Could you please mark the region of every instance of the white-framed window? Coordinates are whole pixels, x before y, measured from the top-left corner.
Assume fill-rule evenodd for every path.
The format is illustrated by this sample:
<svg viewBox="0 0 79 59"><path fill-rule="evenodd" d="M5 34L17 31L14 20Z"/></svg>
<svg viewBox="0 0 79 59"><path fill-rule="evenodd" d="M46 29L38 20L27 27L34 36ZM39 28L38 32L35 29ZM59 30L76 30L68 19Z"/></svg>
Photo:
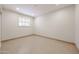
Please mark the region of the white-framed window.
<svg viewBox="0 0 79 59"><path fill-rule="evenodd" d="M19 17L19 21L18 25L21 26L31 26L31 19L28 17Z"/></svg>

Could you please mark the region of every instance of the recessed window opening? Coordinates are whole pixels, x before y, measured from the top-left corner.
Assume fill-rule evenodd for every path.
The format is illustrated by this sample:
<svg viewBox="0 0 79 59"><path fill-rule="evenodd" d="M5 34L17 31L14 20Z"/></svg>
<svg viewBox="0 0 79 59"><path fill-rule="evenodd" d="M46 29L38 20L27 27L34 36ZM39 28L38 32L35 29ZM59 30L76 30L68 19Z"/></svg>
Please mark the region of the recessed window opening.
<svg viewBox="0 0 79 59"><path fill-rule="evenodd" d="M27 17L19 17L19 24L18 22L19 26L31 26L31 18Z"/></svg>

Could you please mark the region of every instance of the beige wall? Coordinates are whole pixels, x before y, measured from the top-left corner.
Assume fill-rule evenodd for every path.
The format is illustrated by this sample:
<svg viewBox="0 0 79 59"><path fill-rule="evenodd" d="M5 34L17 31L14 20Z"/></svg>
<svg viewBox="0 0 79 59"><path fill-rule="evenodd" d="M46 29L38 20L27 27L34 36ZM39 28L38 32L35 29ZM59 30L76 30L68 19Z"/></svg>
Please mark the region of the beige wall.
<svg viewBox="0 0 79 59"><path fill-rule="evenodd" d="M34 34L34 33L37 34L53 38L55 38L69 42L74 42L75 40L75 31L74 27L75 29L74 25L75 27L74 20L75 22L74 18L74 14L75 16L74 11L75 7L73 6L69 7L67 7L56 11L54 12L49 13L45 15L38 17L35 19L35 24L33 23L34 22L34 18L31 22L32 22L32 25L31 27L19 27L17 24L18 16L21 15L10 11L4 10L3 13L2 17L3 15L2 19L3 18L2 23L3 27L2 25L3 32L2 30L3 33L2 36L3 40L9 39L13 38L27 35ZM35 25L35 27L33 26Z"/></svg>
<svg viewBox="0 0 79 59"><path fill-rule="evenodd" d="M75 12L76 10L76 14L75 23L75 34L76 44L79 49L79 5L76 5Z"/></svg>
<svg viewBox="0 0 79 59"><path fill-rule="evenodd" d="M24 16L17 13L6 10L3 10L2 19L3 19L2 22L2 30L3 28L2 33L3 31L2 36L2 40L5 40L18 37L23 36L29 35L33 33L33 25L29 27L19 27L18 24L18 19L19 15L22 16ZM33 19L32 17L31 24L33 24ZM28 16L27 15L27 17L28 17Z"/></svg>
<svg viewBox="0 0 79 59"><path fill-rule="evenodd" d="M0 14L0 48L1 46L1 12Z"/></svg>
<svg viewBox="0 0 79 59"><path fill-rule="evenodd" d="M74 38L75 40L74 35L75 31L74 33L75 29L74 31L74 6L70 7L68 7L58 10L54 12L52 12L50 13L36 18L35 23L36 33L35 31L36 34L45 36L53 38L57 38L57 39L69 42L74 42Z"/></svg>
<svg viewBox="0 0 79 59"><path fill-rule="evenodd" d="M1 6L0 8L0 48L1 46Z"/></svg>

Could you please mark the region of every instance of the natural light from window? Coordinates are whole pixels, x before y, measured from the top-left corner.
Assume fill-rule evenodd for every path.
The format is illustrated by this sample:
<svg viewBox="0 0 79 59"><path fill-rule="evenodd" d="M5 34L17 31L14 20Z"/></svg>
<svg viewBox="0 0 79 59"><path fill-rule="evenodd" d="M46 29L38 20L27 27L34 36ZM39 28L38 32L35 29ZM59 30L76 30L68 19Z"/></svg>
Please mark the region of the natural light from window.
<svg viewBox="0 0 79 59"><path fill-rule="evenodd" d="M31 23L30 18L26 17L19 17L19 26L31 26Z"/></svg>

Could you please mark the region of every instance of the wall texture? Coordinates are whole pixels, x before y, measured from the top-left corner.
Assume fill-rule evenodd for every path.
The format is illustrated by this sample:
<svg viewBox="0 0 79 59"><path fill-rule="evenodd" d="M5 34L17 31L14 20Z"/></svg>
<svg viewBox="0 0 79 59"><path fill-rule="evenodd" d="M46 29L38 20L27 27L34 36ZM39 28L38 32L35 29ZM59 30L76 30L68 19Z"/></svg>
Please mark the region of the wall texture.
<svg viewBox="0 0 79 59"><path fill-rule="evenodd" d="M2 40L5 40L18 37L23 36L29 35L33 33L33 25L29 27L19 27L18 24L18 18L19 16L23 16L23 15L13 12L7 10L3 10L2 17L3 21L2 19L2 30L3 28L2 33L3 31L2 36ZM33 19L32 17L31 24L33 24ZM28 16L27 15L27 17L28 17Z"/></svg>
<svg viewBox="0 0 79 59"><path fill-rule="evenodd" d="M0 48L1 46L1 12L0 14Z"/></svg>
<svg viewBox="0 0 79 59"><path fill-rule="evenodd" d="M75 41L78 48L79 48L79 5L76 5L75 12L76 13L75 16L75 37L76 41Z"/></svg>
<svg viewBox="0 0 79 59"><path fill-rule="evenodd" d="M60 40L63 40L69 42L74 42L75 36L74 37L75 32L74 27L75 29L74 24L74 6L70 6L72 7L67 7L56 11L54 12L49 13L45 15L38 17L35 19L35 26L36 32L35 33L39 35L48 36L46 37L56 38Z"/></svg>
<svg viewBox="0 0 79 59"><path fill-rule="evenodd" d="M1 11L2 9L0 5L0 49L1 47L1 32L2 34L1 29L1 24L2 26L1 21L2 20L1 17L2 16Z"/></svg>

